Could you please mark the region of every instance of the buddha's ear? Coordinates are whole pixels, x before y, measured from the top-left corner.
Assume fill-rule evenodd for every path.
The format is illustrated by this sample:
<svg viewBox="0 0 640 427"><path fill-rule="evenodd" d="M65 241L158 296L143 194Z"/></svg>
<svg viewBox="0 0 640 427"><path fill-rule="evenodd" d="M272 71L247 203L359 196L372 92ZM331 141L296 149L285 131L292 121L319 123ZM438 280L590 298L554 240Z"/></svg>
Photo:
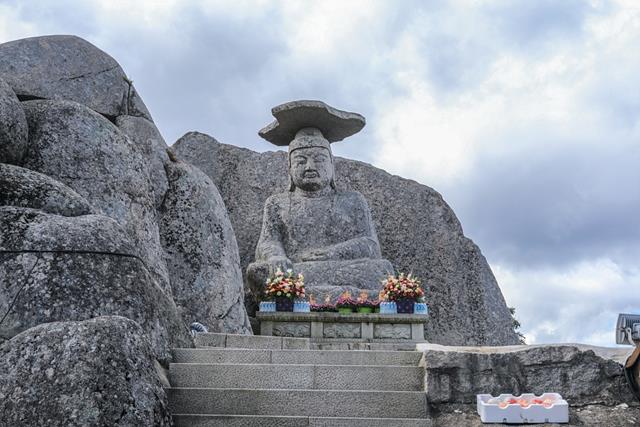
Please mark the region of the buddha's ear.
<svg viewBox="0 0 640 427"><path fill-rule="evenodd" d="M331 162L332 172L332 176L330 182L330 187L334 190L336 190L335 174L335 166L334 157L331 151L329 151L330 153Z"/></svg>
<svg viewBox="0 0 640 427"><path fill-rule="evenodd" d="M290 174L289 177L289 192L293 192L295 189L295 185L291 176Z"/></svg>

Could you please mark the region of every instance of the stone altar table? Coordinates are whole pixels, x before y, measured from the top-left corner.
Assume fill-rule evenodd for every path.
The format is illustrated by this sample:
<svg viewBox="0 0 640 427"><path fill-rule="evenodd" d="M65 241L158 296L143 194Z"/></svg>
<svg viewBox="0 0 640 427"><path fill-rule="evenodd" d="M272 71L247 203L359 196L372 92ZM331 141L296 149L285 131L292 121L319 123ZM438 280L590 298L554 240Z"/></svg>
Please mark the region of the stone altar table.
<svg viewBox="0 0 640 427"><path fill-rule="evenodd" d="M413 314L363 314L359 313L345 314L329 312L296 313L292 312L259 312L255 314L260 322L260 335L291 337L303 337L315 340L343 340L369 342L424 342L424 326L429 316Z"/></svg>

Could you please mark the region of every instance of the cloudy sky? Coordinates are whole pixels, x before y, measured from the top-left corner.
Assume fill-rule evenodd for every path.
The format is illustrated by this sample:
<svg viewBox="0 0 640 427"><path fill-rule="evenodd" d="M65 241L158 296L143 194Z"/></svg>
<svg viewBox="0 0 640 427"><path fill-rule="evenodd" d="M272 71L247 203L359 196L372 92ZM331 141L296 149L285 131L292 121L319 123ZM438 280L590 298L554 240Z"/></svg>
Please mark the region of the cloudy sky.
<svg viewBox="0 0 640 427"><path fill-rule="evenodd" d="M271 120L270 107L292 99L321 99L339 108L363 113L369 122L363 132L336 146L336 154L369 162L392 173L417 180L438 190L455 210L467 234L478 243L494 270L509 305L515 307L529 343L575 341L611 346L617 312L640 312L640 1L538 0L324 1L138 1L134 2L44 1L19 2L0 0L0 42L36 35L76 33L114 56L133 80L169 144L191 129L208 133L223 142L262 151L273 149L256 132Z"/></svg>

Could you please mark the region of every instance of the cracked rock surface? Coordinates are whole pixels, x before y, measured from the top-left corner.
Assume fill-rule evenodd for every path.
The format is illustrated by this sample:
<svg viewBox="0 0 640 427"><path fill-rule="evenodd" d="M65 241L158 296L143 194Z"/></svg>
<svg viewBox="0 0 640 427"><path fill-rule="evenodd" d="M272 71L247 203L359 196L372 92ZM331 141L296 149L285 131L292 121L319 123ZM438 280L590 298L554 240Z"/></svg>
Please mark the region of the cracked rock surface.
<svg viewBox="0 0 640 427"><path fill-rule="evenodd" d="M78 322L62 322L48 323L29 329L0 345L0 425L13 426L172 426L167 398L157 373L152 349L145 336L145 331L136 322L122 317L109 316Z"/></svg>
<svg viewBox="0 0 640 427"><path fill-rule="evenodd" d="M149 337L155 356L164 363L171 360L170 347L192 347L186 326L181 320L174 302L151 277L145 265L135 253L135 247L116 221L100 215L66 217L45 213L31 208L0 207L0 318L4 317L0 330L0 336L10 337L26 329L42 323L67 320L84 320L103 315L121 315L138 322Z"/></svg>
<svg viewBox="0 0 640 427"><path fill-rule="evenodd" d="M160 241L155 206L149 174L149 167L145 148L133 142L108 120L84 106L74 102L62 101L37 100L23 103L29 125L29 151L22 166L51 177L65 184L87 200L99 213L111 217L120 223L128 234L153 277L166 292L170 294L167 269Z"/></svg>
<svg viewBox="0 0 640 427"><path fill-rule="evenodd" d="M0 44L0 78L4 79L20 99L52 99L76 101L105 116L114 117L125 114L144 117L151 120L149 112L133 86L118 63L110 56L90 43L78 37L69 35L55 35L27 38Z"/></svg>
<svg viewBox="0 0 640 427"><path fill-rule="evenodd" d="M27 148L27 139L28 129L25 114L18 99L12 89L2 78L1 72L0 75L0 163L19 164Z"/></svg>
<svg viewBox="0 0 640 427"><path fill-rule="evenodd" d="M597 405L613 406L621 403L632 404L636 401L627 385L623 374L622 363L631 351L627 348L605 348L574 344L555 344L524 346L486 347L450 347L433 344L419 344L419 350L423 351L426 372L425 381L428 401L434 404L447 403L458 403L471 404L476 402L476 395L487 393L496 396L502 393L513 394L555 392L561 394L572 406Z"/></svg>

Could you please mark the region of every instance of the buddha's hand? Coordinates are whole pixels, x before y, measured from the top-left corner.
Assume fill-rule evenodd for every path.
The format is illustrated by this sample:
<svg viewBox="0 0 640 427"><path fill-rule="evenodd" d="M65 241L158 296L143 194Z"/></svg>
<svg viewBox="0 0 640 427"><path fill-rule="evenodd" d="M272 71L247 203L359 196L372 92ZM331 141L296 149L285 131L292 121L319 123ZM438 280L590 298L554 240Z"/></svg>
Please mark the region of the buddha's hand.
<svg viewBox="0 0 640 427"><path fill-rule="evenodd" d="M329 251L322 249L314 249L303 253L300 257L302 261L326 261L332 259Z"/></svg>
<svg viewBox="0 0 640 427"><path fill-rule="evenodd" d="M284 272L289 269L293 269L293 265L292 261L285 257L273 257L268 260L270 267L270 273L274 273L278 268Z"/></svg>

